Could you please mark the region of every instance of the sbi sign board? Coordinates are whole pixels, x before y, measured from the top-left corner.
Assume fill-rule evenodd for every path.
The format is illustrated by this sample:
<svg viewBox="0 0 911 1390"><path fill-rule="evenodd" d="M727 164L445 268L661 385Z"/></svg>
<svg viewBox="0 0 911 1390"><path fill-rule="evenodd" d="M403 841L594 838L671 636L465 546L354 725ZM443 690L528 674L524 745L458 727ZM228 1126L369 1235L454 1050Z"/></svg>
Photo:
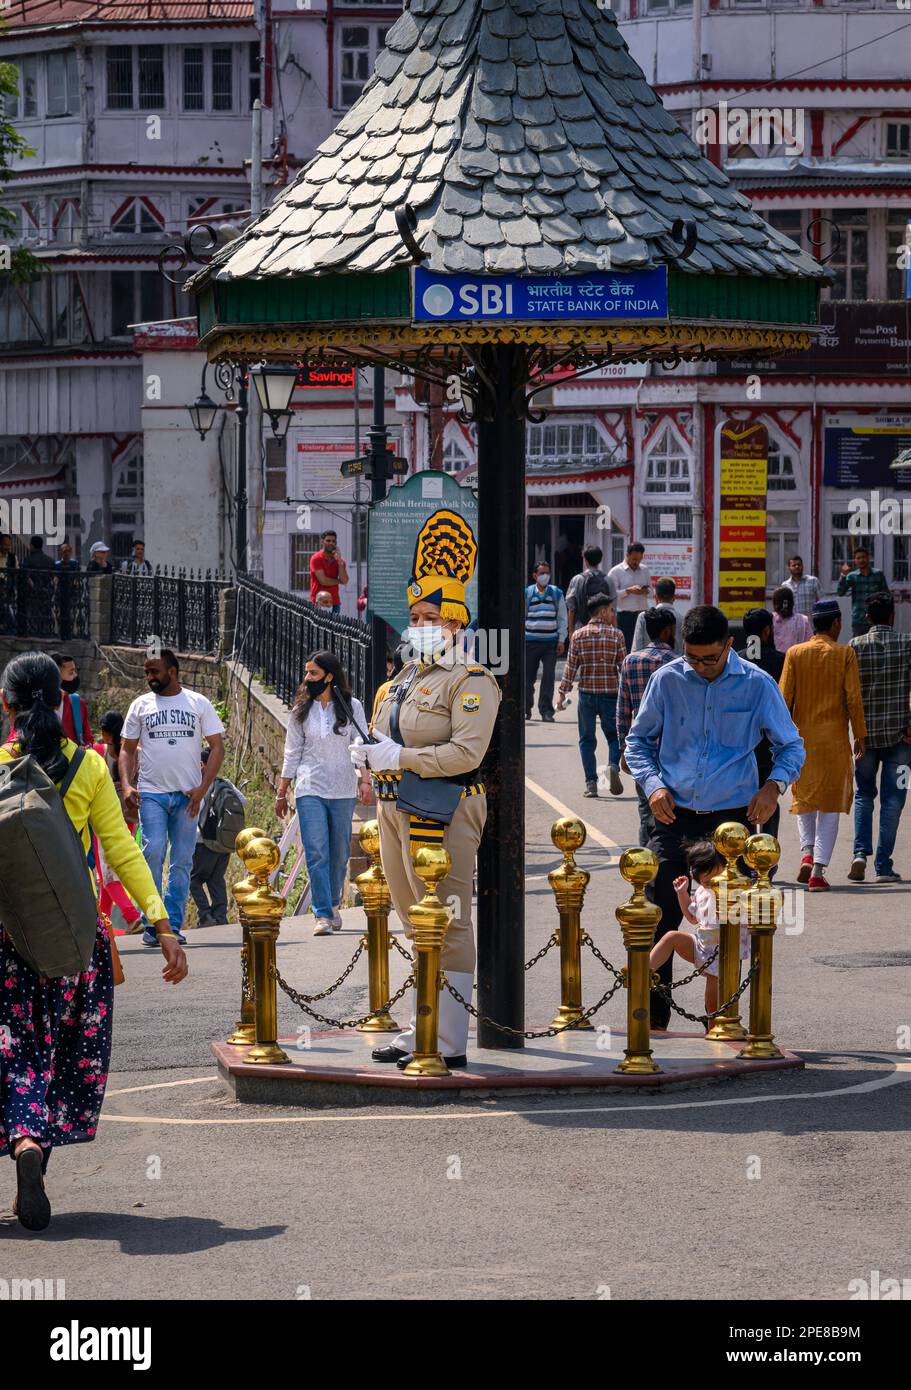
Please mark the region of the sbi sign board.
<svg viewBox="0 0 911 1390"><path fill-rule="evenodd" d="M551 277L436 275L419 266L414 271L414 320L424 322L479 320L547 320L558 323L570 319L667 319L667 271L665 265L646 270Z"/></svg>

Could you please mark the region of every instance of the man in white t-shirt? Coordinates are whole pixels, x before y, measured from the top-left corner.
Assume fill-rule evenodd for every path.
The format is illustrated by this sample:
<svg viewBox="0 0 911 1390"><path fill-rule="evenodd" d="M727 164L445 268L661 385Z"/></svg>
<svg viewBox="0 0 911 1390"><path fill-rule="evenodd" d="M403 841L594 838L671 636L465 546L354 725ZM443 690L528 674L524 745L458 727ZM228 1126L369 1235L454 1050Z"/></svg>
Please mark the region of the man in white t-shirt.
<svg viewBox="0 0 911 1390"><path fill-rule="evenodd" d="M185 916L200 806L222 763L224 726L209 699L179 685L179 661L173 652L165 648L157 658L148 658L143 665L150 693L137 698L130 706L123 728L119 766L125 809L139 815L143 838L143 852L159 892L162 886L163 864L170 848L168 884L164 899L170 924L182 945L185 939L181 931ZM201 758L203 737L212 751L201 775ZM149 927L142 935L145 945L158 945L155 932Z"/></svg>
<svg viewBox="0 0 911 1390"><path fill-rule="evenodd" d="M645 549L641 542L634 542L627 546L626 561L613 567L609 572L608 577L616 587L617 597L616 607L617 621L626 641L627 651L631 650L638 614L647 609L651 592L650 575L642 560Z"/></svg>

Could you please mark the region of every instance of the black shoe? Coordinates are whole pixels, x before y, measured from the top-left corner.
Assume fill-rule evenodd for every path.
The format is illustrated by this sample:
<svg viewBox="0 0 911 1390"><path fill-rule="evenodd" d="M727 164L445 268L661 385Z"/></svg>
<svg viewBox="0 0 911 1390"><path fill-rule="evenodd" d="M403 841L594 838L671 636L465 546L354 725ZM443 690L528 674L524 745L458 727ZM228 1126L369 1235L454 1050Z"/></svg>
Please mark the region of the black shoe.
<svg viewBox="0 0 911 1390"><path fill-rule="evenodd" d="M391 1045L387 1045L373 1049L371 1055L373 1060L382 1063L399 1063L402 1058L410 1058L411 1054L405 1050Z"/></svg>
<svg viewBox="0 0 911 1390"><path fill-rule="evenodd" d="M547 714L542 714L542 720L545 722L555 722L555 717L553 713L549 713Z"/></svg>
<svg viewBox="0 0 911 1390"><path fill-rule="evenodd" d="M37 1232L47 1229L51 1218L51 1207L42 1182L43 1155L39 1149L30 1147L21 1149L16 1158L17 1184L16 1212L21 1225L28 1230Z"/></svg>
<svg viewBox="0 0 911 1390"><path fill-rule="evenodd" d="M467 1056L463 1054L443 1058L444 1063L451 1069L458 1069L467 1067ZM412 1053L406 1053L396 1064L398 1068L403 1070L412 1059ZM391 1051L396 1049L388 1049Z"/></svg>
<svg viewBox="0 0 911 1390"><path fill-rule="evenodd" d="M666 1018L660 1019L654 1017L650 1019L650 1030L654 1030L667 1031L670 1023L670 1016Z"/></svg>

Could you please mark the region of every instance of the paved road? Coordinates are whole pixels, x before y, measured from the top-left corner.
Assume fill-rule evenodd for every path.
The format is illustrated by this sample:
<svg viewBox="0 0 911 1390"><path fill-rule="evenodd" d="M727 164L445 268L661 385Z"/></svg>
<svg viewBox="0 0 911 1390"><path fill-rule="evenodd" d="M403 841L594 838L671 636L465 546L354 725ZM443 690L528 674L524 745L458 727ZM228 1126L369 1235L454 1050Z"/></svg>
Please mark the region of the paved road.
<svg viewBox="0 0 911 1390"><path fill-rule="evenodd" d="M427 1112L385 1107L313 1112L235 1105L215 1075L208 1044L232 1025L238 1005L237 928L210 931L191 938L191 979L176 991L160 985L158 958L131 937L124 947L128 983L117 991L113 1069L98 1141L56 1153L49 1178L56 1216L48 1234L30 1239L18 1226L0 1226L0 1278L64 1278L69 1297L396 1299L794 1298L845 1299L852 1279L908 1277L906 1167L911 1096L910 1010L909 886L849 886L850 831L845 817L828 895L789 895L790 927L776 936L775 1028L781 1041L806 1055L808 1069L668 1093L482 1100ZM548 831L564 807L583 815L594 832L578 859L593 873L583 920L603 949L618 961L621 943L612 910L629 893L616 871L618 849L637 839L636 803L630 783L624 797L585 802L570 711L551 727L535 722L528 729L528 852L528 955L547 939L555 918L546 873L560 861ZM284 928L279 966L296 985L318 985L339 974L357 939L356 917L339 937L313 939L301 921ZM557 999L553 956L528 975L530 1024L548 1023ZM339 1011L357 1013L366 1001L364 975L335 995ZM793 820L785 816L782 879L794 878L798 858ZM911 876L911 827L901 830L897 867ZM292 1035L301 1017L282 1000L280 1031ZM603 1021L621 1024L624 1003L618 995ZM681 993L688 1008L700 1006L695 984Z"/></svg>

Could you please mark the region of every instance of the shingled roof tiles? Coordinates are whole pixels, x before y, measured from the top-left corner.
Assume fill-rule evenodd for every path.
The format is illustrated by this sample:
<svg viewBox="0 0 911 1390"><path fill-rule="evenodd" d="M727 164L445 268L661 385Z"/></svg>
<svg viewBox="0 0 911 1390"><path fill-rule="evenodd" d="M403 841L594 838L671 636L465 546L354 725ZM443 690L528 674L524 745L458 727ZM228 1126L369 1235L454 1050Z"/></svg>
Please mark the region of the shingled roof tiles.
<svg viewBox="0 0 911 1390"><path fill-rule="evenodd" d="M293 184L235 241L219 252L206 272L227 279L345 270L385 270L412 260L395 224L395 209L408 203L417 218L416 238L435 272L586 272L600 267L609 247L610 265L630 269L668 261L691 273L825 277L823 267L765 223L666 112L630 55L611 12L592 0L415 0L390 30L372 80ZM670 232L678 218L696 225L697 247L685 261Z"/></svg>

